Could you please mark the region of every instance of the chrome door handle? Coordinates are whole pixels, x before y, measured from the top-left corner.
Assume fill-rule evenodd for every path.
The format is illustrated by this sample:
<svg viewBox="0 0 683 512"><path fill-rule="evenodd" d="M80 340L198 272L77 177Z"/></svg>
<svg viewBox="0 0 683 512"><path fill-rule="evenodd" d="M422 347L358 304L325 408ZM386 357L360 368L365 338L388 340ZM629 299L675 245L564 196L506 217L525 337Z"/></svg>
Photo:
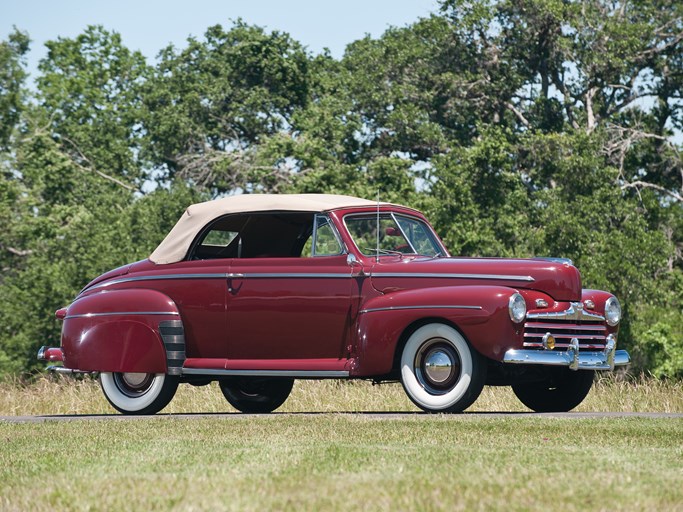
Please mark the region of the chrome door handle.
<svg viewBox="0 0 683 512"><path fill-rule="evenodd" d="M238 292L242 285L242 283L240 283L239 287L235 288L233 287L233 283L232 283L234 279L242 279L244 278L244 274L240 273L228 273L226 275L228 287L228 292L231 294L235 294Z"/></svg>

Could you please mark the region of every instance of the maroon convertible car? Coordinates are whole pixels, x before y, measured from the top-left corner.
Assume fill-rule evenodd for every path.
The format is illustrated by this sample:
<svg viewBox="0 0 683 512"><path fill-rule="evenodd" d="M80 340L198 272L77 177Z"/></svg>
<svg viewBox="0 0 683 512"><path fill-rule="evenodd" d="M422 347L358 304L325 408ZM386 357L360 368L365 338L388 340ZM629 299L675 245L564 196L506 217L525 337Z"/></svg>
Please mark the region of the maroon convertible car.
<svg viewBox="0 0 683 512"><path fill-rule="evenodd" d="M618 300L608 292L582 289L580 273L568 260L548 258L518 259L452 258L422 214L408 207L337 195L304 194L300 195L240 195L192 205L148 259L112 270L90 282L69 306L55 313L63 322L61 347L41 347L37 358L54 363L47 369L61 373L99 373L102 390L113 407L125 414L154 414L169 404L180 382L201 385L216 380L229 403L242 412L271 412L287 399L295 379L368 379L376 382L400 381L413 403L428 412L459 412L472 405L485 385L509 385L524 404L535 411L567 411L577 406L590 391L595 372L629 364L628 352L616 349L621 310Z"/></svg>

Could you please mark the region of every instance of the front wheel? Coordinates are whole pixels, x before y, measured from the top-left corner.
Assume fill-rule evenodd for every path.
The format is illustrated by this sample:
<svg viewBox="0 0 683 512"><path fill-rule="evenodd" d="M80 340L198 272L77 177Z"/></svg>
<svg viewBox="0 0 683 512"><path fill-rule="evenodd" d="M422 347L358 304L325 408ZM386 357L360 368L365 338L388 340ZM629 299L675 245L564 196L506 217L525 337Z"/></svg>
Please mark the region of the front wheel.
<svg viewBox="0 0 683 512"><path fill-rule="evenodd" d="M594 380L595 371L589 370L572 371L567 368L550 368L545 379L539 382L524 382L512 385L513 392L524 405L536 412L568 412L580 404L590 391Z"/></svg>
<svg viewBox="0 0 683 512"><path fill-rule="evenodd" d="M434 323L420 327L411 335L403 349L401 360L401 380L408 397L419 407L428 412L461 412L474 403L482 391L486 376L486 364L481 355L473 349L461 334L453 328L444 324Z"/></svg>
<svg viewBox="0 0 683 512"><path fill-rule="evenodd" d="M269 413L281 406L288 397L293 387L294 379L290 378L242 377L244 378L230 378L219 381L220 388L228 402L236 409L245 413Z"/></svg>
<svg viewBox="0 0 683 512"><path fill-rule="evenodd" d="M177 389L180 378L162 373L155 374L151 373L137 373L101 372L100 377L101 387L106 398L113 407L121 413L138 415L155 414L164 408L172 399Z"/></svg>

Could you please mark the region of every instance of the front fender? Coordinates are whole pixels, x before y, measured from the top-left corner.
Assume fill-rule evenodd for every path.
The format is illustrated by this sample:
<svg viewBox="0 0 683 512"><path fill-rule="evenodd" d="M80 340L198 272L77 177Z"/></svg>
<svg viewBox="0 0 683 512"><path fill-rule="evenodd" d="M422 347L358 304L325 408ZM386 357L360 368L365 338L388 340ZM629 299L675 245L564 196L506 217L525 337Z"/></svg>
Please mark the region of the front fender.
<svg viewBox="0 0 683 512"><path fill-rule="evenodd" d="M182 327L178 308L169 297L155 290L141 289L104 291L81 297L67 308L62 331L62 346L65 367L84 371L165 373L167 369L167 354L160 326L173 325Z"/></svg>
<svg viewBox="0 0 683 512"><path fill-rule="evenodd" d="M435 288L403 290L370 299L361 308L358 323L356 343L356 365L352 372L355 376L385 375L391 371L400 340L413 327L430 322L444 322L452 325L460 331L477 351L490 359L501 360L507 348L521 345L522 326L514 324L510 319L508 309L509 298L516 290L508 287L492 286L460 286Z"/></svg>

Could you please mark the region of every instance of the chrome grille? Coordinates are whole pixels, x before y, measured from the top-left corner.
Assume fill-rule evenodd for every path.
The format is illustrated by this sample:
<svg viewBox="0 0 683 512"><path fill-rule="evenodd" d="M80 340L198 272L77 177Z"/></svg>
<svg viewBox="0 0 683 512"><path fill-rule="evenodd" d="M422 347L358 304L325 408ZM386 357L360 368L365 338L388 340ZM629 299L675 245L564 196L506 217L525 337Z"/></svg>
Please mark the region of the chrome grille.
<svg viewBox="0 0 683 512"><path fill-rule="evenodd" d="M566 350L573 338L577 338L580 350L603 350L606 344L607 330L604 317L591 312L585 311L582 303L570 303L570 307L566 310L557 312L531 313L527 314L527 319L524 325L524 347L543 349L542 338L547 333L552 334L556 341L555 348Z"/></svg>
<svg viewBox="0 0 683 512"><path fill-rule="evenodd" d="M570 344L572 338L577 338L579 342L579 348L587 350L603 350L606 342L607 330L604 323L591 322L559 321L548 322L546 321L533 321L527 320L524 326L524 347L531 348L543 348L542 338L547 333L552 334L556 341L555 347L558 349L566 349Z"/></svg>

